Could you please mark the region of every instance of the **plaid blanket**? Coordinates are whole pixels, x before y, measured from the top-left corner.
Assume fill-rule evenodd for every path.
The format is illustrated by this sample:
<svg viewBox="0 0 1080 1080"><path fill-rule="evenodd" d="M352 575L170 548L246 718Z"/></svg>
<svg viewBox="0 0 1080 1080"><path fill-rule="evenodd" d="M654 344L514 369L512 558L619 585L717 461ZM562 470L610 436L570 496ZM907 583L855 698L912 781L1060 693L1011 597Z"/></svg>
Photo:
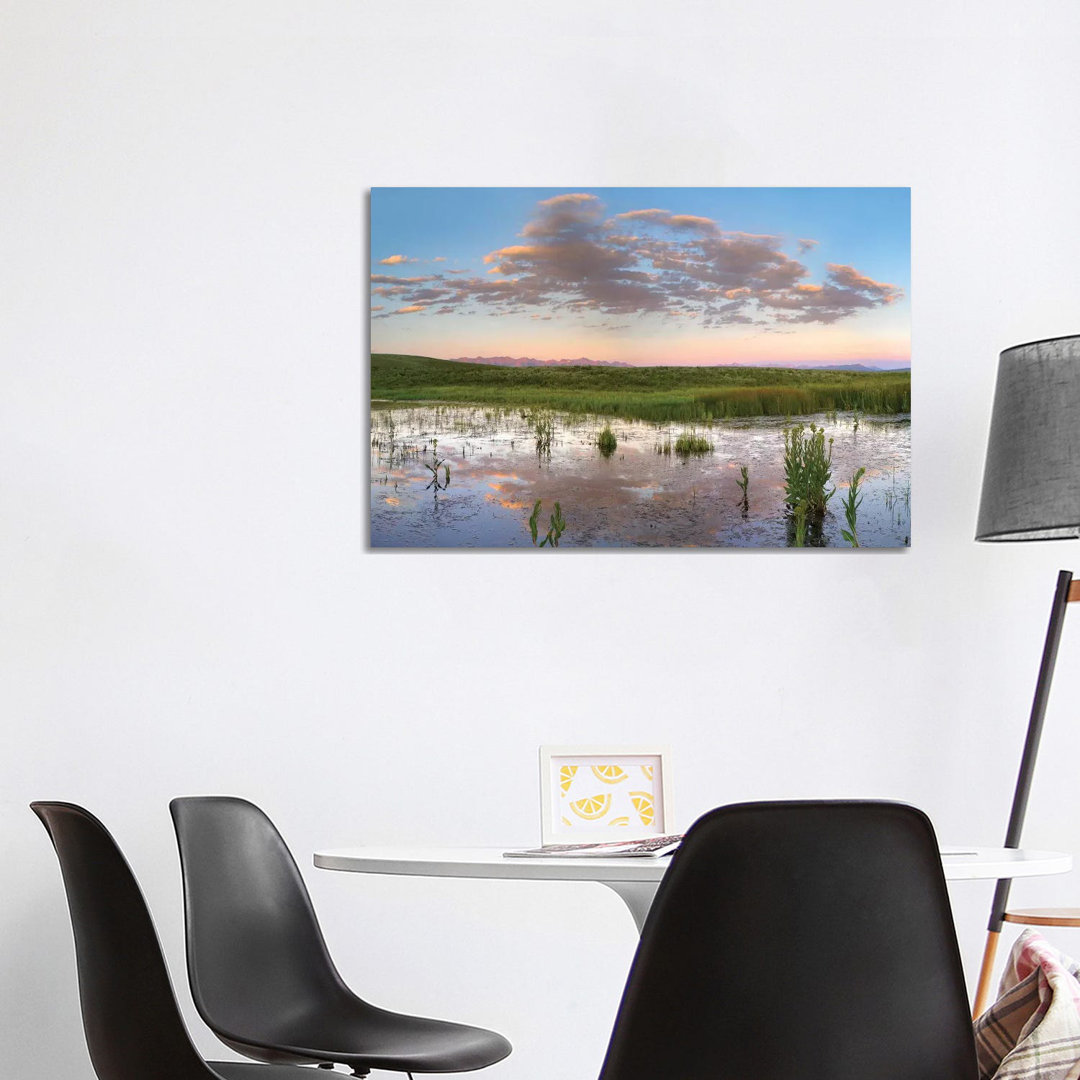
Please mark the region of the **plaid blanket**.
<svg viewBox="0 0 1080 1080"><path fill-rule="evenodd" d="M1051 947L1039 933L1028 928L1019 937L1013 947L1000 983L998 1000L976 1021L975 1030L980 1080L1080 1080L1080 965Z"/></svg>

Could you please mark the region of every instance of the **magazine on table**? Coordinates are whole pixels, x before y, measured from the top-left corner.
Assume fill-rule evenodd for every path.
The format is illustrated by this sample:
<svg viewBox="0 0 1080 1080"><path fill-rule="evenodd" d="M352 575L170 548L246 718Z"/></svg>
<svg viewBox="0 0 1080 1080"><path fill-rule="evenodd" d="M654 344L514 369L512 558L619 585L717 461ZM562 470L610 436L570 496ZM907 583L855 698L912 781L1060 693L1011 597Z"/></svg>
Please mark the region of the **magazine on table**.
<svg viewBox="0 0 1080 1080"><path fill-rule="evenodd" d="M503 857L522 858L610 857L658 857L672 855L684 838L681 834L650 837L626 841L561 844L550 844L535 848L506 851Z"/></svg>

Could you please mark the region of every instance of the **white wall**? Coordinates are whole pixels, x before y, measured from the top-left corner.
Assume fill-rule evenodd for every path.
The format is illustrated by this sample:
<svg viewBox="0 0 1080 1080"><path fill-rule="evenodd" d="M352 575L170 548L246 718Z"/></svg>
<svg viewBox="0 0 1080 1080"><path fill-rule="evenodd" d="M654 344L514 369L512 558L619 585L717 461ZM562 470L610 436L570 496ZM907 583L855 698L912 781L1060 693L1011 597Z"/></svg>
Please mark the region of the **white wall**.
<svg viewBox="0 0 1080 1080"><path fill-rule="evenodd" d="M541 742L670 741L682 824L717 802L768 796L888 796L924 806L946 842L1001 842L1056 569L1080 566L1074 545L975 546L972 538L997 351L1018 341L1077 331L1079 12L1074 3L667 2L269 2L12 0L0 15L3 187L0 521L3 861L0 961L4 1071L38 1058L66 1077L90 1077L78 1018L69 929L54 856L26 805L33 797L81 801L112 826L148 892L184 1002L178 872L166 801L177 793L238 792L266 806L307 868L314 848L358 842L519 843L535 840L535 749ZM375 184L909 185L913 188L914 458L913 549L903 553L840 553L374 554L365 550L366 190ZM491 1080L596 1076L635 936L617 897L595 886L368 879L308 870L308 879L339 965L377 1003L480 1022L508 1033L517 1048ZM1068 626L1026 836L1028 844L1080 852L1075 796L1080 626ZM967 962L976 967L991 885L971 882L952 890ZM1015 896L1031 903L1080 901L1079 875L1016 885ZM200 1047L222 1052L193 1019Z"/></svg>

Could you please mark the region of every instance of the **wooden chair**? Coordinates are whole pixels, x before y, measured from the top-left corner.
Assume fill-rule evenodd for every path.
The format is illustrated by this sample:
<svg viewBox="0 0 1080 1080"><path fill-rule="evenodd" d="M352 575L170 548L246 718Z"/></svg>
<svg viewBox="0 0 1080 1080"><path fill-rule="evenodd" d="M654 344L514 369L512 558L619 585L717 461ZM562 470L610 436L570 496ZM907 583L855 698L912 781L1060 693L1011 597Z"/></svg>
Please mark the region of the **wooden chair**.
<svg viewBox="0 0 1080 1080"><path fill-rule="evenodd" d="M1003 921L1017 924L1056 927L1080 927L1080 908L1034 908L1008 911L1003 915Z"/></svg>

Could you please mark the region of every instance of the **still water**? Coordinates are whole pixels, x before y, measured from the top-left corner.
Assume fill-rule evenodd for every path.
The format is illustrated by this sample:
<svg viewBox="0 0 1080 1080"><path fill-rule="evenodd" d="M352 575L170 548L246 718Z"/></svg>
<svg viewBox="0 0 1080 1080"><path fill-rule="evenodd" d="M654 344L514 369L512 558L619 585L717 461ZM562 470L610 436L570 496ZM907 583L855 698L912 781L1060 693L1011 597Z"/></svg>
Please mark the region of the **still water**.
<svg viewBox="0 0 1080 1080"><path fill-rule="evenodd" d="M373 405L371 413L371 546L376 547L535 547L528 520L540 499L539 540L544 538L556 500L566 524L559 547L787 547L794 541L791 516L784 506L784 418L720 421L709 424L656 423L514 409L448 405ZM840 531L847 525L841 503L853 471L864 466L857 530L861 547L901 547L910 544L910 416L858 417L842 413L807 417L832 437L832 484L837 488L820 528L807 539L811 546L849 548ZM709 453L682 456L672 450L679 435L692 432L713 444ZM608 422L618 442L614 453L604 457L597 445L598 434ZM749 469L749 485L746 500L738 483L743 464Z"/></svg>

